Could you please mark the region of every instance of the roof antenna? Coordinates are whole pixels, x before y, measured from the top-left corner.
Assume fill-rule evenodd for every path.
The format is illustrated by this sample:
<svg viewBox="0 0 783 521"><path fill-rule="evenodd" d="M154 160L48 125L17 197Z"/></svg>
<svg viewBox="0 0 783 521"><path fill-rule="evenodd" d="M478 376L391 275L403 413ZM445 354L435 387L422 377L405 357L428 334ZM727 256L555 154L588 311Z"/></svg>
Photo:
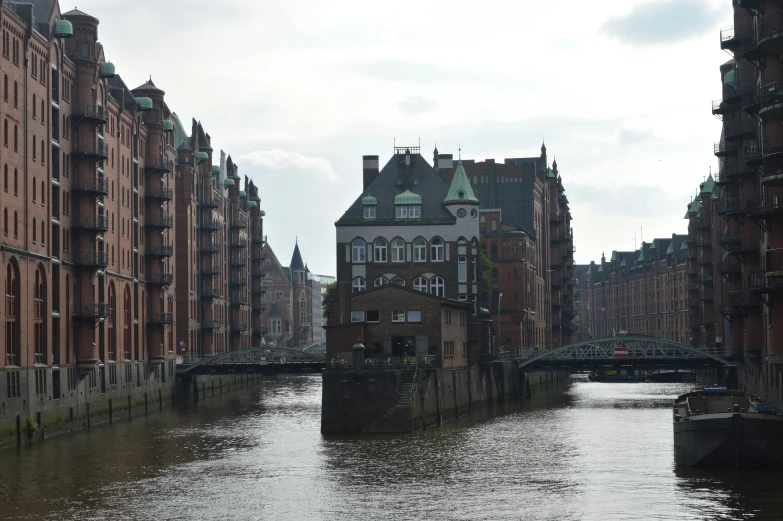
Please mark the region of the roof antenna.
<svg viewBox="0 0 783 521"><path fill-rule="evenodd" d="M461 162L461 145L459 145L458 152L458 158Z"/></svg>

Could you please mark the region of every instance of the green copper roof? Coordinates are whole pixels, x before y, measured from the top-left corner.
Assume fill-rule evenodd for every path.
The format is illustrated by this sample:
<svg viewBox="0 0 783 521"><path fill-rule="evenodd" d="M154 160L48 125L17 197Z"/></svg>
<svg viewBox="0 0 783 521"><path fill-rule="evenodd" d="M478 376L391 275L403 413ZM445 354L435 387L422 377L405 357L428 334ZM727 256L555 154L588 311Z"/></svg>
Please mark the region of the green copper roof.
<svg viewBox="0 0 783 521"><path fill-rule="evenodd" d="M174 112L173 116L174 118L175 130L174 141L176 149L191 150L189 137L184 128L178 116Z"/></svg>
<svg viewBox="0 0 783 521"><path fill-rule="evenodd" d="M225 182L225 188L227 188L235 185L235 183L233 179L227 179Z"/></svg>
<svg viewBox="0 0 783 521"><path fill-rule="evenodd" d="M201 164L203 162L208 160L209 156L207 152L198 151L200 152L196 152L195 156L197 161L197 164Z"/></svg>
<svg viewBox="0 0 783 521"><path fill-rule="evenodd" d="M258 193L252 193L250 197L251 201L261 202L261 198L256 194Z"/></svg>
<svg viewBox="0 0 783 521"><path fill-rule="evenodd" d="M248 203L248 210L252 209L257 207L257 203L255 201L251 201L249 202Z"/></svg>
<svg viewBox="0 0 783 521"><path fill-rule="evenodd" d="M627 260L623 259L620 264L621 269L622 268L627 266L626 263L626 261Z"/></svg>
<svg viewBox="0 0 783 521"><path fill-rule="evenodd" d="M422 204L421 196L410 191L406 189L406 191L402 193L397 195L394 202L395 205L418 205Z"/></svg>
<svg viewBox="0 0 783 521"><path fill-rule="evenodd" d="M114 63L106 61L100 64L99 73L99 78L111 78L116 75Z"/></svg>
<svg viewBox="0 0 783 521"><path fill-rule="evenodd" d="M643 262L645 261L645 257L642 249L640 252L640 254L637 260L637 262Z"/></svg>
<svg viewBox="0 0 783 521"><path fill-rule="evenodd" d="M263 217L265 216L265 212L264 210L260 210L260 216Z"/></svg>
<svg viewBox="0 0 783 521"><path fill-rule="evenodd" d="M674 254L673 243L674 242L670 243L668 248L666 252L667 256L669 254Z"/></svg>
<svg viewBox="0 0 783 521"><path fill-rule="evenodd" d="M164 130L165 132L169 132L174 131L174 125L172 121L168 119L167 119L165 120L164 121Z"/></svg>
<svg viewBox="0 0 783 521"><path fill-rule="evenodd" d="M737 73L736 69L733 69L724 74L723 81L724 85L736 85L737 83Z"/></svg>
<svg viewBox="0 0 783 521"><path fill-rule="evenodd" d="M240 190L239 195L240 198L246 198L247 196L246 192L244 190Z"/></svg>
<svg viewBox="0 0 783 521"><path fill-rule="evenodd" d="M552 169L550 168L548 168L546 178L549 179L553 179L556 177Z"/></svg>
<svg viewBox="0 0 783 521"><path fill-rule="evenodd" d="M599 265L599 267L597 271L599 273L603 273L604 269L603 264Z"/></svg>
<svg viewBox="0 0 783 521"><path fill-rule="evenodd" d="M369 195L362 198L362 205L365 206L370 206L377 205L377 200L374 196Z"/></svg>
<svg viewBox="0 0 783 521"><path fill-rule="evenodd" d="M71 22L67 20L56 20L54 26L53 34L57 38L68 38L73 36L73 28Z"/></svg>
<svg viewBox="0 0 783 521"><path fill-rule="evenodd" d="M143 111L152 110L153 104L151 98L147 97L137 97L136 100L139 110Z"/></svg>
<svg viewBox="0 0 783 521"><path fill-rule="evenodd" d="M683 241L683 242L680 249L683 250L688 250L688 243L685 241Z"/></svg>
<svg viewBox="0 0 783 521"><path fill-rule="evenodd" d="M221 169L219 165L212 165L212 175L216 175L220 173Z"/></svg>
<svg viewBox="0 0 783 521"><path fill-rule="evenodd" d="M459 161L447 195L443 202L447 204L452 203L479 203L478 199L476 198L466 174L463 165L461 161Z"/></svg>
<svg viewBox="0 0 783 521"><path fill-rule="evenodd" d="M617 251L613 249L612 254L610 261L612 262L616 262L617 258Z"/></svg>
<svg viewBox="0 0 783 521"><path fill-rule="evenodd" d="M592 265L590 265L586 273L586 276L591 276L592 274Z"/></svg>
<svg viewBox="0 0 783 521"><path fill-rule="evenodd" d="M712 176L711 173L704 183L701 192L701 194L711 194L715 187L716 186Z"/></svg>

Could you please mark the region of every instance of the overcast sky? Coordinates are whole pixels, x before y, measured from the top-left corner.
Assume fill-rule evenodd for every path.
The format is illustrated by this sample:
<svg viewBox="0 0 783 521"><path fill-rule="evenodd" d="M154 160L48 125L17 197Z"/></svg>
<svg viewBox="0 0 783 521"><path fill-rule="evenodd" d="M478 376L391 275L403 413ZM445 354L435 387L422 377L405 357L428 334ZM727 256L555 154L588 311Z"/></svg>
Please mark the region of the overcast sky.
<svg viewBox="0 0 783 521"><path fill-rule="evenodd" d="M181 117L201 120L216 150L223 148L259 187L269 243L283 262L289 261L297 234L304 259L315 273L335 274L334 223L361 191L361 155L378 154L385 165L394 145L421 144L429 161L435 140L441 153L455 153L461 144L464 157L478 159L537 155L544 137L550 158L556 156L573 214L577 263L600 259L601 251L631 250L643 227L645 240L686 232L685 209L697 186L717 163L711 148L720 135L720 123L710 112L710 100L720 95L719 65L730 58L719 47L719 27L732 25L731 0L627 0L465 1L325 2L309 0L79 0L78 8L100 19L99 38L124 80L133 89L151 77L166 93L167 104ZM74 6L63 2L63 12Z"/></svg>

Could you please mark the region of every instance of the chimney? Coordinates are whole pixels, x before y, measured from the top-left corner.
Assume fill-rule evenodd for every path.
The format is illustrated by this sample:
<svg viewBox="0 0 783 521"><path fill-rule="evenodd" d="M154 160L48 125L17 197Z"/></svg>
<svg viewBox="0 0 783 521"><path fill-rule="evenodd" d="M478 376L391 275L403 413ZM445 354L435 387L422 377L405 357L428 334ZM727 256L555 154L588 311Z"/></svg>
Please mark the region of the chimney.
<svg viewBox="0 0 783 521"><path fill-rule="evenodd" d="M454 174L453 154L439 154L438 159L437 170L441 177L446 183L450 185Z"/></svg>
<svg viewBox="0 0 783 521"><path fill-rule="evenodd" d="M363 190L367 190L369 186L379 173L379 155L363 155Z"/></svg>
<svg viewBox="0 0 783 521"><path fill-rule="evenodd" d="M485 162L489 164L493 164L495 163L495 159L485 159Z"/></svg>

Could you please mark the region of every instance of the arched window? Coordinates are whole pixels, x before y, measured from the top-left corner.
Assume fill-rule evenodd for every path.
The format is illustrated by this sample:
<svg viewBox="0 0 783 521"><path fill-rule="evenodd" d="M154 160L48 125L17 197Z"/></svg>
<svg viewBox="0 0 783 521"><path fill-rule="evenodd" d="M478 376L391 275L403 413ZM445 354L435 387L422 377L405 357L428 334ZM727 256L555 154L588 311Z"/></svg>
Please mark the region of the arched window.
<svg viewBox="0 0 783 521"><path fill-rule="evenodd" d="M32 225L32 242L35 243L36 241L36 236L37 232L36 225L36 220L37 219L33 218Z"/></svg>
<svg viewBox="0 0 783 521"><path fill-rule="evenodd" d="M34 335L35 357L35 363L42 364L47 364L47 341L44 318L46 315L46 284L45 273L40 265L35 274L34 299Z"/></svg>
<svg viewBox="0 0 783 521"><path fill-rule="evenodd" d="M41 164L46 164L45 157L44 140L42 139L40 143L40 158Z"/></svg>
<svg viewBox="0 0 783 521"><path fill-rule="evenodd" d="M6 119L4 122L4 147L8 147L9 134L8 127L8 122Z"/></svg>
<svg viewBox="0 0 783 521"><path fill-rule="evenodd" d="M422 277L418 277L414 279L413 284L413 289L418 291L427 292L428 288L428 282L426 278Z"/></svg>
<svg viewBox="0 0 783 521"><path fill-rule="evenodd" d="M16 169L14 169L14 195L17 195L18 193L18 170Z"/></svg>
<svg viewBox="0 0 783 521"><path fill-rule="evenodd" d="M490 225L490 231L497 231L497 223L495 220L491 220Z"/></svg>
<svg viewBox="0 0 783 521"><path fill-rule="evenodd" d="M45 108L44 101L45 100L41 99L41 123L44 124L45 124Z"/></svg>
<svg viewBox="0 0 783 521"><path fill-rule="evenodd" d="M36 119L37 113L37 101L36 96L37 95L33 94L32 108L33 112L32 117L34 119Z"/></svg>
<svg viewBox="0 0 783 521"><path fill-rule="evenodd" d="M45 206L46 202L46 196L45 198L46 193L45 188L45 184L43 180L41 182L41 202L42 206Z"/></svg>
<svg viewBox="0 0 783 521"><path fill-rule="evenodd" d="M355 238L352 243L352 263L365 263L366 248L365 241L360 238Z"/></svg>
<svg viewBox="0 0 783 521"><path fill-rule="evenodd" d="M383 263L387 262L387 243L383 238L379 238L374 241L374 262L379 263Z"/></svg>
<svg viewBox="0 0 783 521"><path fill-rule="evenodd" d="M17 151L18 149L18 128L16 124L14 126L14 140L13 138L14 151Z"/></svg>
<svg viewBox="0 0 783 521"><path fill-rule="evenodd" d="M439 276L434 276L430 281L430 294L440 297L444 297L445 285L444 279Z"/></svg>
<svg viewBox="0 0 783 521"><path fill-rule="evenodd" d="M5 349L6 365L17 366L21 365L21 350L19 321L20 299L20 287L18 267L14 261L7 264L5 287L6 291L5 326Z"/></svg>
<svg viewBox="0 0 783 521"><path fill-rule="evenodd" d="M4 235L7 236L8 234L8 208L4 209Z"/></svg>
<svg viewBox="0 0 783 521"><path fill-rule="evenodd" d="M124 359L131 359L131 296L129 286L126 284L124 292L123 307L123 339Z"/></svg>
<svg viewBox="0 0 783 521"><path fill-rule="evenodd" d="M426 262L426 241L422 238L418 238L413 241L413 262Z"/></svg>
<svg viewBox="0 0 783 521"><path fill-rule="evenodd" d="M34 204L36 201L37 188L36 179L37 178L33 177L32 184L32 200Z"/></svg>
<svg viewBox="0 0 783 521"><path fill-rule="evenodd" d="M15 210L14 215L14 238L18 238L18 214Z"/></svg>
<svg viewBox="0 0 783 521"><path fill-rule="evenodd" d="M431 261L436 262L442 262L444 259L444 244L442 239L435 237L431 242Z"/></svg>
<svg viewBox="0 0 783 521"><path fill-rule="evenodd" d="M8 164L4 165L4 191L8 193L8 186L9 188L8 181Z"/></svg>
<svg viewBox="0 0 783 521"><path fill-rule="evenodd" d="M44 221L42 218L40 225L40 241L42 245L44 245L46 241L45 240L45 234Z"/></svg>
<svg viewBox="0 0 783 521"><path fill-rule="evenodd" d="M389 279L383 276L379 276L381 277L377 277L374 281L374 287L379 287L389 283Z"/></svg>
<svg viewBox="0 0 783 521"><path fill-rule="evenodd" d="M109 312L107 320L108 336L108 360L116 360L117 342L116 333L117 313L116 292L114 283L112 281L109 286L108 298Z"/></svg>
<svg viewBox="0 0 783 521"><path fill-rule="evenodd" d="M392 255L392 262L396 263L400 263L405 261L405 244L404 240L400 238L397 238L392 241L391 245Z"/></svg>
<svg viewBox="0 0 783 521"><path fill-rule="evenodd" d="M352 284L352 292L354 293L364 291L366 288L366 282L364 278L362 277L357 277L353 279Z"/></svg>
<svg viewBox="0 0 783 521"><path fill-rule="evenodd" d="M7 102L8 100L8 78L7 74L5 75L4 76L4 101Z"/></svg>

